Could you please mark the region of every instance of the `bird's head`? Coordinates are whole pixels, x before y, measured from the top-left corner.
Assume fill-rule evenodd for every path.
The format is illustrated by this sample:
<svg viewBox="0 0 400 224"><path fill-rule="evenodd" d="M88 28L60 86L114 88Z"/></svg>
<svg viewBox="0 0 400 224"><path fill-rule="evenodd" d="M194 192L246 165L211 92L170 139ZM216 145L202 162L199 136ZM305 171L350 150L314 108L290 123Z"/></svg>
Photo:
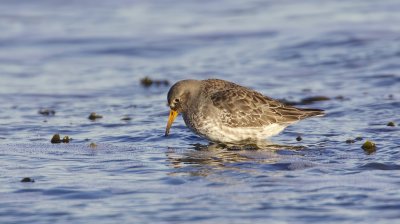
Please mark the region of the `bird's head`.
<svg viewBox="0 0 400 224"><path fill-rule="evenodd" d="M194 93L196 93L200 85L200 81L196 80L183 80L174 84L170 89L168 93L167 101L170 108L170 112L168 121L165 133L166 137L169 133L169 131L173 122L179 113L185 113L188 109L190 103L193 98Z"/></svg>

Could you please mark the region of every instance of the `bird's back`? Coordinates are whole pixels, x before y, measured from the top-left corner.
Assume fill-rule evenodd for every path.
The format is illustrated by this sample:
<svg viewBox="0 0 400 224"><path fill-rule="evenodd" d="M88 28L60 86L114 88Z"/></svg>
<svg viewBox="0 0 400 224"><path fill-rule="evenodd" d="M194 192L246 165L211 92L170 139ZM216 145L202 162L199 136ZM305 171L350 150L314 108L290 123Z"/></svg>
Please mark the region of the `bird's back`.
<svg viewBox="0 0 400 224"><path fill-rule="evenodd" d="M323 110L313 109L303 109L290 106L248 88L227 81L216 79L202 80L201 95L206 96L218 113L222 123L230 127L260 127L273 124L287 125L306 118L323 114Z"/></svg>

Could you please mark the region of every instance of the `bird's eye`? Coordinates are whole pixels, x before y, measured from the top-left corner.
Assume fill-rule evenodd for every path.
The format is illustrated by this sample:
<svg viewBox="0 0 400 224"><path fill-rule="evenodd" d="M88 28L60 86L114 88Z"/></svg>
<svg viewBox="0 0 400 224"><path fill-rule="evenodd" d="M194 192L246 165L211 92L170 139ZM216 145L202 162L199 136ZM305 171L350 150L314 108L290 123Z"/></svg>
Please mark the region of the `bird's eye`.
<svg viewBox="0 0 400 224"><path fill-rule="evenodd" d="M179 103L179 99L175 98L177 99L174 99L175 104L176 103Z"/></svg>

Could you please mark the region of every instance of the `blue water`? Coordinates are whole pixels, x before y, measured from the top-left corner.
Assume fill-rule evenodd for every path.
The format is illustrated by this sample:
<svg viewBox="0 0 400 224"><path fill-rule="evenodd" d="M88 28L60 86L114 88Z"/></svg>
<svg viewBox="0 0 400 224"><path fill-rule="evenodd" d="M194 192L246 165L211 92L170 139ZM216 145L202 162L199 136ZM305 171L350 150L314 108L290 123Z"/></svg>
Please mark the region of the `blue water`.
<svg viewBox="0 0 400 224"><path fill-rule="evenodd" d="M400 223L400 99L400 1L372 1L223 1L100 1L96 0L62 1L2 0L0 8L0 223L316 223ZM168 115L166 96L169 86L141 87L140 79L147 76L156 79L167 79L171 84L182 79L222 78L250 87L272 97L297 102L306 97L325 96L332 99L299 106L325 109L326 117L308 119L290 127L270 141L284 147L249 150L217 147L191 133L179 117L174 124L168 139L163 136ZM51 144L50 140L54 133L73 138L69 144ZM360 147L368 138L377 144L377 152L367 153ZM44 108L55 110L55 116L44 116L37 112ZM104 116L92 122L87 118L92 111ZM35 183L20 183L23 177L33 178ZM356 137L364 138L351 144L345 141ZM395 128L385 125L391 121L395 123ZM93 142L98 147L88 147ZM303 141L295 141L300 135Z"/></svg>

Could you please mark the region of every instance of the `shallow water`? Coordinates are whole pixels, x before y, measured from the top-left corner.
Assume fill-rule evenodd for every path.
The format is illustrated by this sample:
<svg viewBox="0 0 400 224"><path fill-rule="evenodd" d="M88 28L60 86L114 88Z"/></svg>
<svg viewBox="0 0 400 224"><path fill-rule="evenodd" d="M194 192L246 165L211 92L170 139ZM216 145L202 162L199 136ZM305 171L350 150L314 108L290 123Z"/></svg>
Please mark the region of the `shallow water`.
<svg viewBox="0 0 400 224"><path fill-rule="evenodd" d="M164 223L217 223L322 223L395 223L400 221L400 128L400 90L400 3L396 1L251 1L126 1L117 2L88 0L80 1L20 1L4 0L0 6L0 118L0 223L7 223ZM163 136L167 118L166 96L169 86L142 87L139 80L146 76L156 79L168 79L171 83L186 78L203 79L213 77L230 80L255 89L274 98L296 101L313 96L325 96L332 99L299 106L325 109L326 117L306 120L288 128L270 141L285 147L279 149L268 147L257 150L244 150L207 146L208 142L191 133L179 117L174 124L168 139ZM50 144L50 138L56 133L73 137L70 144ZM377 143L377 151L369 155L360 148L367 138ZM43 107L56 110L55 116L45 116L38 113ZM87 118L92 111L104 116L92 122ZM35 183L20 183L23 177L32 177ZM345 141L360 136L364 139L350 144ZM396 127L385 126L390 121L395 121ZM88 147L91 142L98 145L94 148ZM293 150L296 145L305 148ZM295 141L300 134L302 141ZM120 120L127 116L132 120Z"/></svg>

